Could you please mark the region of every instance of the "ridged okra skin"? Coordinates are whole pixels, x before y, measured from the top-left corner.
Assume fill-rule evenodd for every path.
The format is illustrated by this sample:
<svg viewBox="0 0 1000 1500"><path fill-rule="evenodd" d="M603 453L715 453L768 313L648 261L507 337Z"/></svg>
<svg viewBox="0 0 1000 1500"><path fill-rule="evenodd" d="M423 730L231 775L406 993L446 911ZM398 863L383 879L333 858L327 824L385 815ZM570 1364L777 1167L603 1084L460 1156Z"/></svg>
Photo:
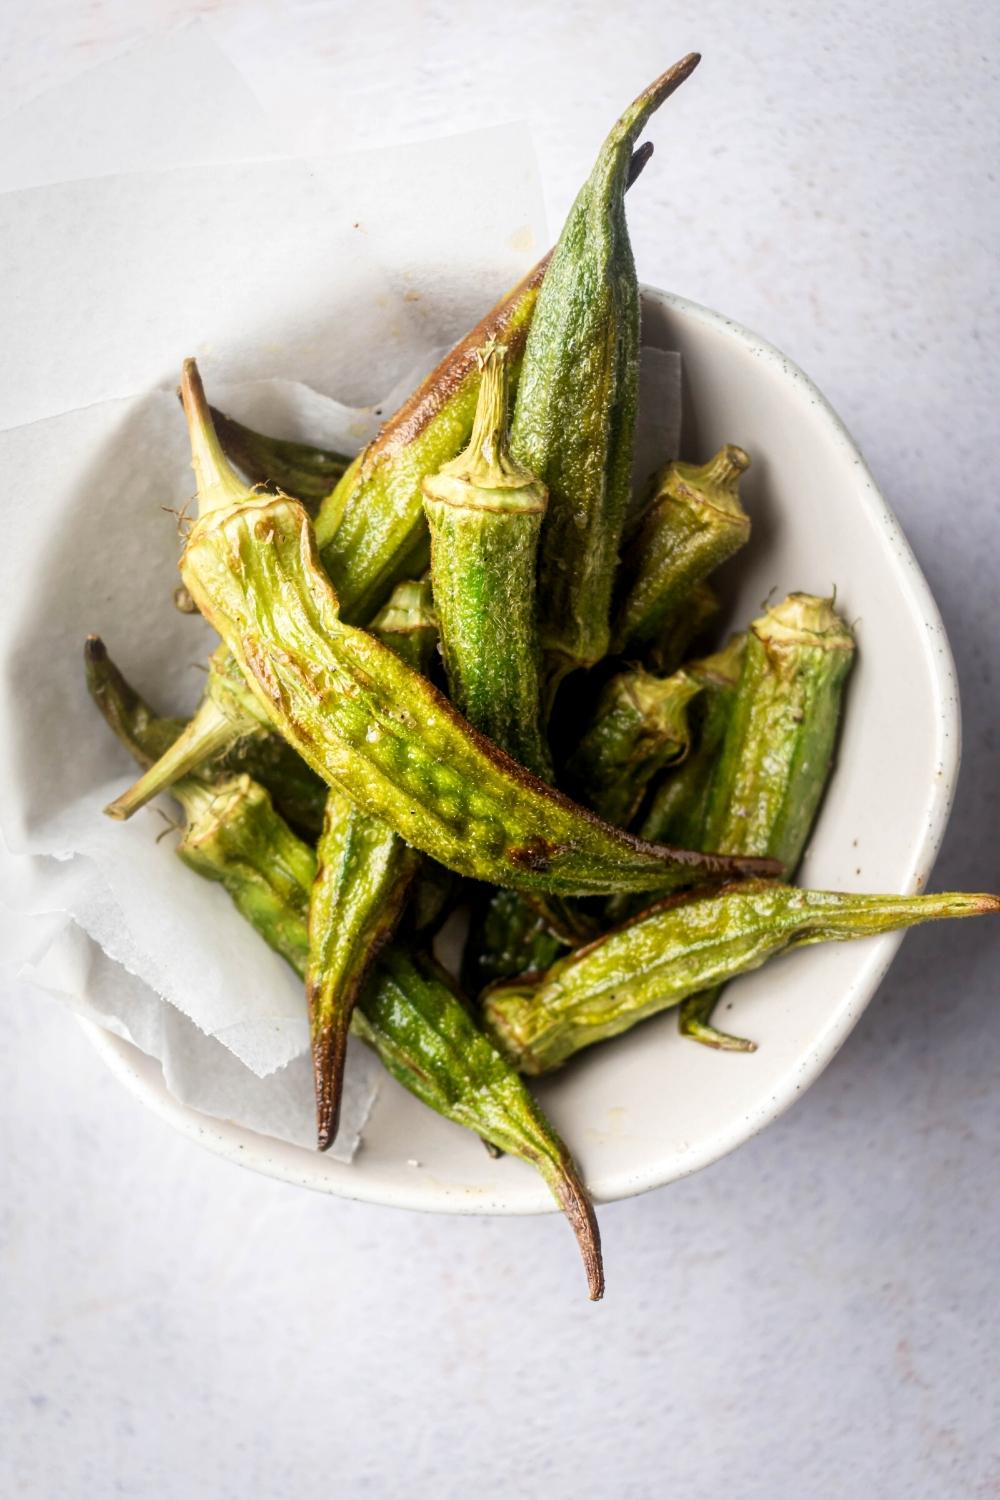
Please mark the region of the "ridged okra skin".
<svg viewBox="0 0 1000 1500"><path fill-rule="evenodd" d="M749 633L739 685L732 702L722 746L704 802L701 828L691 828L697 848L739 848L780 858L790 879L797 869L829 778L840 717L844 685L854 661L854 636L828 599L794 593L753 623ZM717 990L690 998L682 1007L679 1022L683 1035L720 1050L754 1051L754 1042L714 1029L710 1019L719 994Z"/></svg>
<svg viewBox="0 0 1000 1500"><path fill-rule="evenodd" d="M404 580L397 584L387 602L369 624L368 629L414 671L424 674L428 673L439 638L439 631L430 577L417 580Z"/></svg>
<svg viewBox="0 0 1000 1500"><path fill-rule="evenodd" d="M569 1152L547 1121L516 1072L477 1027L436 966L401 949L389 948L380 957L353 1010L352 1030L375 1050L386 1068L427 1106L539 1169L574 1230L583 1257L591 1298L601 1298L604 1286L599 1233L593 1209ZM267 896L272 851L295 839L287 828L284 835L246 815L238 799L230 806L223 830L216 826L210 839L203 837L200 828L189 829L184 842L198 846L197 862L182 848L182 857L203 875L221 881L240 910L262 936L304 975L309 944L305 911L313 884L314 857L307 845L295 840L303 880L288 892L284 881ZM244 885L248 868L252 873L249 886ZM290 874L296 861L288 860Z"/></svg>
<svg viewBox="0 0 1000 1500"><path fill-rule="evenodd" d="M810 891L775 883L749 882L704 896L690 896L666 902L552 966L546 973L495 986L484 999L484 1021L495 1043L523 1073L540 1074L556 1068L581 1049L610 1038L699 991L761 966L767 959L790 948L830 941L847 941L905 928L925 921L973 916L1000 910L1000 898L989 895L954 894L903 897Z"/></svg>
<svg viewBox="0 0 1000 1500"><path fill-rule="evenodd" d="M781 861L790 877L799 863L830 773L841 710L843 689L855 656L854 634L834 609L832 601L805 594L792 594L751 625L742 670L706 809L703 836L706 848L767 854Z"/></svg>
<svg viewBox="0 0 1000 1500"><path fill-rule="evenodd" d="M640 825L640 836L655 841L671 842L682 835L691 840L694 847L702 847L708 798L739 683L746 646L746 634L738 634L721 651L689 664L685 670L700 685L700 692L692 707L694 726L694 746L686 760L662 780Z"/></svg>
<svg viewBox="0 0 1000 1500"><path fill-rule="evenodd" d="M428 566L429 542L422 501L421 481L460 451L471 434L479 386L477 351L492 338L506 344L513 373L519 368L528 331L548 261L546 256L440 363L352 463L321 507L316 524L321 560L337 591L345 621L361 622L371 617L400 578L420 573Z"/></svg>
<svg viewBox="0 0 1000 1500"><path fill-rule="evenodd" d="M620 599L615 625L614 646L619 651L640 649L656 641L698 585L748 541L751 523L739 499L739 479L751 462L745 451L728 443L704 465L675 462L666 467L624 553L618 587Z"/></svg>
<svg viewBox="0 0 1000 1500"><path fill-rule="evenodd" d="M467 1009L434 964L399 947L384 951L360 994L353 1013L352 1030L375 1051L391 1074L429 1107L539 1170L574 1230L584 1262L591 1298L599 1298L605 1289L599 1232L593 1209L572 1158L514 1070L474 1024ZM224 886L237 908L263 939L305 977L309 954L308 913L316 876L316 855L281 821L265 791L243 776L216 787L189 776L174 787L188 820L178 852L193 871ZM88 642L85 658L88 685L98 707L122 743L141 761L149 761L166 735L171 721L160 719L129 686L105 653Z"/></svg>
<svg viewBox="0 0 1000 1500"><path fill-rule="evenodd" d="M721 611L721 602L715 590L706 579L693 588L667 616L656 635L642 651L642 662L648 669L664 676L674 672L685 662L693 645L697 644Z"/></svg>
<svg viewBox="0 0 1000 1500"><path fill-rule="evenodd" d="M225 454L252 484L270 486L299 500L313 516L349 466L351 459L341 453L296 441L274 438L254 430L212 407L211 415Z"/></svg>
<svg viewBox="0 0 1000 1500"><path fill-rule="evenodd" d="M277 952L300 970L305 961L305 922L308 886L316 863L312 849L296 836L275 810L268 792L244 774L208 788L196 778L184 778L170 790L184 808L187 824L176 852L185 864L205 878L220 882L241 913Z"/></svg>
<svg viewBox="0 0 1000 1500"><path fill-rule="evenodd" d="M651 115L692 72L700 58L691 53L653 83L622 115L603 145L594 168L571 209L548 268L529 333L518 389L512 433L513 456L549 488L549 508L542 531L539 588L541 642L556 676L573 667L593 665L608 652L611 597L622 531L628 506L636 412L639 333L639 294L623 204L634 142Z"/></svg>
<svg viewBox="0 0 1000 1500"><path fill-rule="evenodd" d="M494 1045L475 1025L464 1005L457 1000L435 965L392 948L382 959L361 1004L359 1034L376 1044L384 1064L394 1073L393 1050L398 1047L399 1078L430 1107L469 1128L500 1149L526 1160L540 1171L574 1229L584 1261L592 1300L603 1296L604 1278L596 1216L568 1151L543 1116L522 1080ZM416 1011L412 1040L399 1041L412 1011Z"/></svg>
<svg viewBox="0 0 1000 1500"><path fill-rule="evenodd" d="M494 343L481 350L481 381L474 428L466 450L423 483L424 505L431 536L431 573L450 699L474 727L541 778L551 779L551 761L540 725L540 688L535 585L538 540L547 502L546 488L509 456L506 433L508 390L506 349Z"/></svg>
<svg viewBox="0 0 1000 1500"><path fill-rule="evenodd" d="M650 781L667 767L682 762L690 747L689 706L702 689L697 677L683 669L663 679L637 667L617 673L603 688L592 721L565 767L567 785L608 821L627 828L638 809Z"/></svg>
<svg viewBox="0 0 1000 1500"><path fill-rule="evenodd" d="M409 842L459 873L500 885L559 894L604 894L627 889L667 890L705 878L772 873L773 867L648 846L599 820L540 782L472 729L428 681L412 671L374 637L341 622L335 596L319 564L308 518L300 505L283 497L253 497L207 512L190 532L181 563L185 585L237 659L264 713L314 770Z"/></svg>
<svg viewBox="0 0 1000 1500"><path fill-rule="evenodd" d="M147 768L145 774L105 810L111 816L123 820L182 778L195 773L208 781L231 775L247 774L267 788L280 812L296 830L314 839L320 833L327 787L284 740L273 731L257 707L229 655L225 650L215 652L210 660L205 697L191 722L155 718L143 727L143 743L158 750L152 758L139 753L137 743L128 744L138 760ZM133 692L109 662L101 639L91 636L87 648L88 672L95 698L106 714L122 711L122 692ZM94 686L95 673L115 673L117 685L109 698L107 681L102 689ZM109 719L112 728L120 735L121 724Z"/></svg>
<svg viewBox="0 0 1000 1500"><path fill-rule="evenodd" d="M326 1150L336 1139L350 1021L363 983L375 958L396 929L420 868L428 862L383 821L358 807L338 788L330 787L328 793L309 908L309 958L306 981L317 1110L317 1149ZM437 623L432 609L430 580L400 582L370 628L373 634L415 671L425 672L437 640Z"/></svg>
<svg viewBox="0 0 1000 1500"><path fill-rule="evenodd" d="M397 926L422 857L381 821L358 809L343 793L330 789L324 825L317 849L317 861L309 908L309 958L306 981L316 1094L318 1150L326 1150L336 1137L349 1024L367 972Z"/></svg>

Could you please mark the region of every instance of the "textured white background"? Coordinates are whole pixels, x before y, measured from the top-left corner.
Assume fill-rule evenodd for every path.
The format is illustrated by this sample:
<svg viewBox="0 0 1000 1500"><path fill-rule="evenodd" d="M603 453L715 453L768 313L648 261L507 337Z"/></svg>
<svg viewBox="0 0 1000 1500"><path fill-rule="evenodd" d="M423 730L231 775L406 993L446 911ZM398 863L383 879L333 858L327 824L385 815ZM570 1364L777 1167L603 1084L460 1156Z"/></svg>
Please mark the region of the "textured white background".
<svg viewBox="0 0 1000 1500"><path fill-rule="evenodd" d="M795 1110L735 1156L691 1181L602 1212L611 1291L600 1308L585 1304L566 1229L558 1222L427 1218L323 1199L235 1170L183 1141L124 1094L62 1011L23 991L4 994L1 1014L0 1492L33 1500L120 1495L170 1500L310 1500L319 1496L512 1497L830 1500L852 1491L897 1500L1000 1494L996 1425L997 1209L997 930L986 923L912 935L877 999L835 1063ZM285 10L287 49L261 44L260 10L234 3L10 0L0 8L0 54L5 110L164 26L200 13L279 105L323 105L329 145L382 144L510 117L534 127L553 224L559 221L611 118L650 76L691 46L707 55L699 74L653 126L658 157L629 205L642 277L729 312L776 341L816 378L857 437L928 573L956 649L964 701L966 760L937 886L998 886L997 487L997 11L991 3L677 3L350 4L297 0Z"/></svg>

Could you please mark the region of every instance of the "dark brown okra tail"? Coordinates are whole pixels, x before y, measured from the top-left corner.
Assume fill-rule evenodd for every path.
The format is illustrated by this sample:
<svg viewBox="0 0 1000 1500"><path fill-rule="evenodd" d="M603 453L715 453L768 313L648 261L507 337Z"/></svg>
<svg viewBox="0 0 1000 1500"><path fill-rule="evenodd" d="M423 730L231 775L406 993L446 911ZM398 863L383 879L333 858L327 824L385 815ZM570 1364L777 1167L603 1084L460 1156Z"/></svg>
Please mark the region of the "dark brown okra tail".
<svg viewBox="0 0 1000 1500"><path fill-rule="evenodd" d="M593 1204L569 1151L563 1148L561 1159L551 1164L544 1174L552 1191L576 1237L587 1278L590 1301L602 1300L605 1289L605 1278L599 1226Z"/></svg>
<svg viewBox="0 0 1000 1500"><path fill-rule="evenodd" d="M627 176L627 186L631 187L641 174L654 152L654 145L652 141L644 142L633 151L630 161Z"/></svg>
<svg viewBox="0 0 1000 1500"><path fill-rule="evenodd" d="M317 1150L323 1152L329 1149L337 1135L343 1094L342 1086L352 1011L345 1007L325 1026L312 1028L311 1049L315 1088L317 1135ZM311 1016L316 1000L315 987L310 983L307 987L307 1000Z"/></svg>

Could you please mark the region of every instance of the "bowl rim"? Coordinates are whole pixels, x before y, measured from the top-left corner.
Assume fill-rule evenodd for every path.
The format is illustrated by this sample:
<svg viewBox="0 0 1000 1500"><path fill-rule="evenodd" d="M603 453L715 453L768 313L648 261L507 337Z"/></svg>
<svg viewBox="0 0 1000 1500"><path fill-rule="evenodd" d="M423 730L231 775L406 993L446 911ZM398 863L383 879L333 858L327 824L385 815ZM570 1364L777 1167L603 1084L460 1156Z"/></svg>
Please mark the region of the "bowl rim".
<svg viewBox="0 0 1000 1500"><path fill-rule="evenodd" d="M364 1174L362 1156L347 1164L254 1131L235 1122L209 1116L178 1100L167 1088L158 1062L127 1040L83 1016L76 1019L115 1077L151 1110L208 1151L273 1178L358 1201L419 1211L466 1214L524 1215L559 1211L542 1182L536 1179L532 1189L506 1196L502 1174L492 1191L441 1182L431 1173L415 1173L394 1183ZM800 389L825 419L835 441L847 450L866 487L866 503L876 523L890 537L902 570L902 585L920 622L934 698L937 774L929 791L924 831L915 849L907 885L926 882L940 848L952 806L961 756L961 716L955 663L938 606L909 543L840 417L811 379L779 349L737 321L679 295L642 284L640 292L694 322L739 339L758 360L777 368ZM736 1150L785 1112L830 1064L875 994L906 934L896 932L868 941L868 961L858 970L836 1015L813 1044L794 1081L763 1097L757 1107L692 1146L680 1160L605 1175L594 1194L596 1202L610 1202L644 1193L696 1172Z"/></svg>

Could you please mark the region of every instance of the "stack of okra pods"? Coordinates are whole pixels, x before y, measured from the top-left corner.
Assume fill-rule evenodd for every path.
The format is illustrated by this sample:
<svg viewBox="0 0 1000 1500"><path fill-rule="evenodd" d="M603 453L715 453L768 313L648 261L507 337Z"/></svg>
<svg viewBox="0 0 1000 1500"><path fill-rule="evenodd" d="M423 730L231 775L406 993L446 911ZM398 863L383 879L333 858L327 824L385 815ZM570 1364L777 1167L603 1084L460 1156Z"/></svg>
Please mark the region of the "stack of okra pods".
<svg viewBox="0 0 1000 1500"><path fill-rule="evenodd" d="M88 684L107 721L145 770L107 812L122 819L168 788L187 819L177 853L197 874L222 883L240 912L305 979L311 1021L320 1150L334 1139L348 1030L370 1044L393 1075L428 1106L539 1169L576 1230L593 1298L604 1290L597 1223L577 1168L523 1082L667 1007L678 1006L683 1035L711 1047L752 1051L753 1043L715 1030L711 1016L722 982L795 945L858 938L931 919L997 910L996 898L960 894L903 898L806 891L789 886L828 778L854 636L830 601L794 593L712 654L689 658L718 607L707 576L746 541L750 525L737 491L750 457L731 444L703 463L671 463L636 504L629 492L636 403L640 303L623 202L650 153L634 144L647 119L697 65L689 55L646 90L614 125L550 255L451 352L356 459L265 437L209 408L193 360L185 364L181 390L197 477L198 517L185 540L179 606L198 609L219 633L203 701L190 723L158 717L126 683L95 636L86 645ZM428 953L443 918L462 905L471 913L459 990Z"/></svg>

